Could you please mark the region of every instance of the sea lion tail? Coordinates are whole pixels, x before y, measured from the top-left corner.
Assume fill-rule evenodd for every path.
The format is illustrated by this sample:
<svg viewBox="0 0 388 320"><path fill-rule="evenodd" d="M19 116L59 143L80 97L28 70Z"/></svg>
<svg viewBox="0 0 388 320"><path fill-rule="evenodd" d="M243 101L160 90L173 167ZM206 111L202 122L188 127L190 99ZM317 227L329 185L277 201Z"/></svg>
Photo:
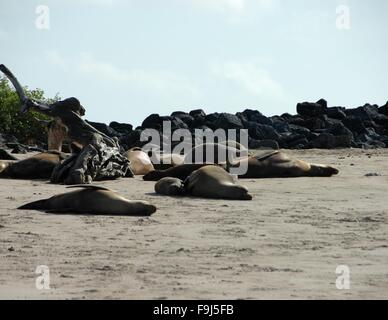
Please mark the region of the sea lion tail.
<svg viewBox="0 0 388 320"><path fill-rule="evenodd" d="M31 202L22 206L18 207L18 209L23 210L41 210L46 209L46 199L42 200Z"/></svg>
<svg viewBox="0 0 388 320"><path fill-rule="evenodd" d="M310 164L310 168L309 173L308 171L309 176L322 177L330 177L339 173L339 170L333 167L324 165L316 164Z"/></svg>

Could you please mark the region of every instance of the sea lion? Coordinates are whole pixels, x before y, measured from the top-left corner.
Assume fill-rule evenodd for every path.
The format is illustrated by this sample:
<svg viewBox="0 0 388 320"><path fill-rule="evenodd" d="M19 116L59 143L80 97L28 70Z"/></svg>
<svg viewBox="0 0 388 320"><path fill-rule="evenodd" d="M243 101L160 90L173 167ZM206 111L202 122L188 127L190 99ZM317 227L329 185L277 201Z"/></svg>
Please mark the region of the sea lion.
<svg viewBox="0 0 388 320"><path fill-rule="evenodd" d="M50 151L48 152L40 153L33 156L29 158L8 164L0 174L0 178L17 179L49 179L56 165L60 163L66 156L62 153L55 151Z"/></svg>
<svg viewBox="0 0 388 320"><path fill-rule="evenodd" d="M155 186L155 191L160 194L169 195L190 195L198 197L218 199L239 200L251 200L252 196L248 193L248 189L246 187L236 184L235 179L221 167L214 165L207 165L195 171L186 179L184 183L180 179L167 177L158 181Z"/></svg>
<svg viewBox="0 0 388 320"><path fill-rule="evenodd" d="M139 148L132 148L125 153L126 158L127 157L130 162L130 167L134 175L144 175L154 170L154 167L148 155Z"/></svg>
<svg viewBox="0 0 388 320"><path fill-rule="evenodd" d="M82 189L67 193L56 195L50 198L29 203L18 208L18 209L29 210L38 210L50 213L66 213L85 214L108 215L144 216L149 216L155 212L157 207L145 201L135 201L126 199L117 193L109 189L103 187L91 185L76 185L67 188L80 188Z"/></svg>
<svg viewBox="0 0 388 320"><path fill-rule="evenodd" d="M195 171L189 176L185 182L185 189L190 195L207 198L238 200L252 200L252 197L249 193L246 187L236 184L235 180L229 173L219 166L210 165L201 168Z"/></svg>
<svg viewBox="0 0 388 320"><path fill-rule="evenodd" d="M176 195L176 196L185 194L184 184L182 180L177 178L167 177L161 179L156 183L154 188L156 193L158 193L164 195Z"/></svg>
<svg viewBox="0 0 388 320"><path fill-rule="evenodd" d="M265 153L257 154L248 158L238 160L238 161L231 166L240 165L242 161L247 161L247 173L237 175L240 178L275 178L298 177L329 177L338 174L339 170L328 165L318 164L311 164L305 161L293 158L280 151L271 151Z"/></svg>
<svg viewBox="0 0 388 320"><path fill-rule="evenodd" d="M173 153L153 153L153 155L151 159L154 167L157 170L164 170L168 169L172 167L178 166L184 163L184 156L179 154Z"/></svg>
<svg viewBox="0 0 388 320"><path fill-rule="evenodd" d="M0 173L4 171L9 165L15 162L16 161L12 161L8 160L9 161L0 160Z"/></svg>
<svg viewBox="0 0 388 320"><path fill-rule="evenodd" d="M176 178L183 180L184 180L194 171L199 169L204 166L209 165L207 164L183 164L173 167L169 168L165 170L155 170L150 172L143 176L143 180L148 181L157 181L165 177L169 177Z"/></svg>
<svg viewBox="0 0 388 320"><path fill-rule="evenodd" d="M198 163L217 164L237 161L236 160L240 157L242 153L248 154L247 150L245 149L240 150L233 147L225 144L226 142L221 143L206 143L198 145L192 148L185 156L184 163L188 164L193 163L200 164ZM237 144L237 142L234 143Z"/></svg>

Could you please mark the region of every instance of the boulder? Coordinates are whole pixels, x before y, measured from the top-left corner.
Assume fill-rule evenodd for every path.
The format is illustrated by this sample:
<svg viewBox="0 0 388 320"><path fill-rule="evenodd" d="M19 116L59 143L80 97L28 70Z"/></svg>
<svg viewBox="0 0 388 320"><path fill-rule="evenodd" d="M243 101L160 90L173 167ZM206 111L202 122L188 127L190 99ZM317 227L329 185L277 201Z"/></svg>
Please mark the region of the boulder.
<svg viewBox="0 0 388 320"><path fill-rule="evenodd" d="M152 114L147 117L147 118L143 120L141 127L144 129L161 129L161 120L159 114Z"/></svg>
<svg viewBox="0 0 388 320"><path fill-rule="evenodd" d="M348 116L347 118L342 121L346 128L347 128L355 135L366 133L367 133L367 131L363 121L361 119L354 116Z"/></svg>
<svg viewBox="0 0 388 320"><path fill-rule="evenodd" d="M311 118L306 118L302 119L298 118L294 118L288 123L292 124L309 129L311 131L320 130L318 129L323 129L327 126L325 126L325 121L321 118L317 118L309 117Z"/></svg>
<svg viewBox="0 0 388 320"><path fill-rule="evenodd" d="M315 103L306 102L300 103L297 104L297 113L303 117L318 117L322 115L326 112L327 106L327 102L322 99Z"/></svg>
<svg viewBox="0 0 388 320"><path fill-rule="evenodd" d="M133 127L131 124L121 123L113 121L113 122L110 123L109 126L110 127L117 132L121 134L127 134L133 131Z"/></svg>
<svg viewBox="0 0 388 320"><path fill-rule="evenodd" d="M352 140L348 135L336 136L332 135L334 134L326 133L322 133L314 140L309 143L312 148L323 149L345 148L350 148L352 144Z"/></svg>
<svg viewBox="0 0 388 320"><path fill-rule="evenodd" d="M382 106L378 109L379 113L384 115L388 116L388 100L387 103L383 106Z"/></svg>
<svg viewBox="0 0 388 320"><path fill-rule="evenodd" d="M239 117L235 115L227 113L223 113L221 114L220 114L214 125L215 125L216 128L220 128L225 130L230 129L242 129L243 125Z"/></svg>
<svg viewBox="0 0 388 320"><path fill-rule="evenodd" d="M115 130L109 126L103 123L93 122L86 120L85 121L99 131L110 137L116 137L120 136L120 133L119 133Z"/></svg>
<svg viewBox="0 0 388 320"><path fill-rule="evenodd" d="M191 127L193 122L194 122L194 117L190 115L189 114L184 112L178 111L179 112L174 112L170 115L173 117L177 118L181 120L189 127Z"/></svg>
<svg viewBox="0 0 388 320"><path fill-rule="evenodd" d="M326 114L329 118L341 120L345 119L347 116L345 112L345 108L341 107L331 107L326 110Z"/></svg>
<svg viewBox="0 0 388 320"><path fill-rule="evenodd" d="M250 121L247 127L249 136L254 139L257 140L273 140L277 141L281 138L280 137L279 133L271 126L259 124L254 122Z"/></svg>
<svg viewBox="0 0 388 320"><path fill-rule="evenodd" d="M206 113L201 109L195 109L197 110L193 110L189 112L189 115L193 117L197 116L206 117Z"/></svg>

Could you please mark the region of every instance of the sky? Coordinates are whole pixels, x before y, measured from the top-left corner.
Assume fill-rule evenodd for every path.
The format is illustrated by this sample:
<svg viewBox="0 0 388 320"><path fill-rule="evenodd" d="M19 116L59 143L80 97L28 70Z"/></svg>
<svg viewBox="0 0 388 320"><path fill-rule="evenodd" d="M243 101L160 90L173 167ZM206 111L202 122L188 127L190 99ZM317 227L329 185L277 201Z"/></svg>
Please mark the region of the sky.
<svg viewBox="0 0 388 320"><path fill-rule="evenodd" d="M382 0L140 0L0 0L0 61L11 69L22 84L32 88L42 88L49 98L58 93L63 98L76 96L86 109L88 120L106 122L116 121L140 125L145 117L152 113L167 115L174 111L188 111L202 107L206 112L238 112L248 108L256 109L268 116L285 113L295 113L297 103L325 98L331 106L357 107L367 102L382 105L388 101L388 1Z"/></svg>

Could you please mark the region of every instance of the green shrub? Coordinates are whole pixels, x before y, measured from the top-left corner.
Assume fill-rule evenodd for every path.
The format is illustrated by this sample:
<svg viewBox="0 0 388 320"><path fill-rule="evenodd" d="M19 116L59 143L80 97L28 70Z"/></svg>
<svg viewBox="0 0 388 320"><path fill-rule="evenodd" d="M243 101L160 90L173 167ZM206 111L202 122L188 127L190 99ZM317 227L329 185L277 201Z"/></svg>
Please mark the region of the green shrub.
<svg viewBox="0 0 388 320"><path fill-rule="evenodd" d="M24 114L20 112L21 104L17 94L5 77L0 77L0 133L10 134L14 136L22 143L35 143L38 141L46 143L47 139L47 127L34 118L41 120L50 120L49 118L35 111L30 111ZM39 89L29 90L26 86L25 89L26 95L31 98L49 103L52 103L59 100L58 93L54 98L50 99L45 98L43 90Z"/></svg>

